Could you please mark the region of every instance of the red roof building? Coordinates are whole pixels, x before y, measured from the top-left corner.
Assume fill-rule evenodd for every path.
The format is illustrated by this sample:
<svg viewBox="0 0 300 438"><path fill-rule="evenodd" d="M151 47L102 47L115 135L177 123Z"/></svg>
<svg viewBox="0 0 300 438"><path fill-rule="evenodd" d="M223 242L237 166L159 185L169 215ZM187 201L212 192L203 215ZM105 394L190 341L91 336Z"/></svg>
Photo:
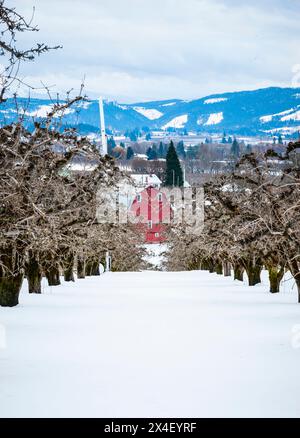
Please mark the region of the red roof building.
<svg viewBox="0 0 300 438"><path fill-rule="evenodd" d="M137 194L133 201L129 212L134 216L137 221L137 226L144 234L146 243L163 243L166 239L166 234L167 224L170 223L170 219L172 216L172 208L165 194L155 187L149 186Z"/></svg>

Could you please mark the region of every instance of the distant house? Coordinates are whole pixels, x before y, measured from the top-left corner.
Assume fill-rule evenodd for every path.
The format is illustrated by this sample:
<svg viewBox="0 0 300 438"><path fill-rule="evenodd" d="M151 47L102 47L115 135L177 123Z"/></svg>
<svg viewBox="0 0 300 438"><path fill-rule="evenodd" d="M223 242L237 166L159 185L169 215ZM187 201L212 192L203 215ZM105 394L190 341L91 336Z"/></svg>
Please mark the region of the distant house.
<svg viewBox="0 0 300 438"><path fill-rule="evenodd" d="M165 194L160 192L159 188L150 185L138 193L135 197L130 208L130 212L138 222L137 225L138 229L144 234L145 242L150 243L163 243L166 239L167 224L169 223L172 216L172 208Z"/></svg>
<svg viewBox="0 0 300 438"><path fill-rule="evenodd" d="M137 187L142 187L147 188L145 187L151 186L155 188L160 188L162 184L162 181L154 174L131 174L131 177L134 181Z"/></svg>

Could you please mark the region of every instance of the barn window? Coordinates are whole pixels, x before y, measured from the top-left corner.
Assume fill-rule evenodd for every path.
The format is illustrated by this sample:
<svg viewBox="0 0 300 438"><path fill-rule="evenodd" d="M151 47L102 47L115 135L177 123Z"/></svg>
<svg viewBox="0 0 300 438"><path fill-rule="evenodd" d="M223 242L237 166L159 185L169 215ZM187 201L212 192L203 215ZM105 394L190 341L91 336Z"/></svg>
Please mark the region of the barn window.
<svg viewBox="0 0 300 438"><path fill-rule="evenodd" d="M159 233L156 232L155 235L155 237L159 237Z"/></svg>
<svg viewBox="0 0 300 438"><path fill-rule="evenodd" d="M161 203L162 199L162 195L160 192L158 195L158 199Z"/></svg>
<svg viewBox="0 0 300 438"><path fill-rule="evenodd" d="M141 200L141 196L139 193L137 196L137 202L139 202L140 204Z"/></svg>
<svg viewBox="0 0 300 438"><path fill-rule="evenodd" d="M148 228L151 229L152 227L152 220L149 220L148 223Z"/></svg>

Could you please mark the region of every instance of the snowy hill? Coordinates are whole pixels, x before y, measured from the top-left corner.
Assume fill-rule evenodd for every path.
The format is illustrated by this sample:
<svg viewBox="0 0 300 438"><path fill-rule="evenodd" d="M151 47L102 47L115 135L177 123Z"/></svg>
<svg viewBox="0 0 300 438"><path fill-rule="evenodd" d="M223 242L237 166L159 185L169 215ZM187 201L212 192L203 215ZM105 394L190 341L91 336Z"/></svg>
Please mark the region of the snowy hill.
<svg viewBox="0 0 300 438"><path fill-rule="evenodd" d="M244 135L256 135L267 132L281 131L285 133L292 133L300 130L300 88L279 88L273 87L258 90L217 94L189 101L175 99L171 100L147 102L141 102L130 104L120 104L116 102L105 102L105 111L107 127L110 131L124 131L136 128L163 129L167 130L178 129L208 133L223 132ZM63 120L64 124L70 126L75 126L84 134L99 131L99 113L97 101L90 101L79 104L65 113ZM18 104L25 116L28 124L32 124L33 117L44 118L51 109L51 102L47 100L33 99L29 102L25 99L19 99ZM2 125L16 119L15 102L9 98L0 108L0 121Z"/></svg>

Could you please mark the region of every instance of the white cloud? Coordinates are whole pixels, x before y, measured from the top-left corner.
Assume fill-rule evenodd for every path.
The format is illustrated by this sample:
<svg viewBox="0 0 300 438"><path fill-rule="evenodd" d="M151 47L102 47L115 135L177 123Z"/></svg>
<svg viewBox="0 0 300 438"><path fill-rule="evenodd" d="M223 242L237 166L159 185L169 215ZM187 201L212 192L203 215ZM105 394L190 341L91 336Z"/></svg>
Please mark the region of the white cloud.
<svg viewBox="0 0 300 438"><path fill-rule="evenodd" d="M55 83L59 90L66 90L79 84L82 77L86 74L86 90L92 97L101 94L110 98L128 101L181 98L190 99L216 93L274 85L290 86L292 80L291 67L300 62L300 40L299 29L300 11L299 2L294 0L252 1L250 5L234 0L154 0L150 2L137 0L90 0L85 3L80 0L38 0L36 7L35 21L42 30L37 34L21 35L25 45L33 37L51 44L63 43L64 49L39 58L36 63L27 64L21 71L37 83L40 78L49 83ZM15 0L16 7L30 17L33 0Z"/></svg>

